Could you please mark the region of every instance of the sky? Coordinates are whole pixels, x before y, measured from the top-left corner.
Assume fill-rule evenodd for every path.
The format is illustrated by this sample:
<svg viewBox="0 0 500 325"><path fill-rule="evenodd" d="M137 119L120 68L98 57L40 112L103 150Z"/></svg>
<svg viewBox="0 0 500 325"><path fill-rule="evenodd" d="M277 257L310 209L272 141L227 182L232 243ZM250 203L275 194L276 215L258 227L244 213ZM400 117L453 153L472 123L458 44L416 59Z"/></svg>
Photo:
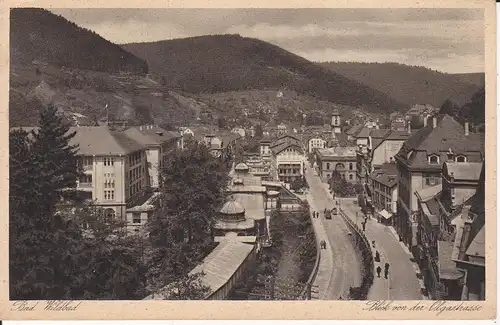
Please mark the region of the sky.
<svg viewBox="0 0 500 325"><path fill-rule="evenodd" d="M94 31L106 39L117 44L154 41L214 34L238 34L242 36L256 38L272 43L309 60L317 62L332 61L355 62L396 62L411 65L417 65L448 73L484 72L484 26L483 9L448 9L442 8L422 9L158 9L78 9L49 9L54 13L61 15L80 26Z"/></svg>

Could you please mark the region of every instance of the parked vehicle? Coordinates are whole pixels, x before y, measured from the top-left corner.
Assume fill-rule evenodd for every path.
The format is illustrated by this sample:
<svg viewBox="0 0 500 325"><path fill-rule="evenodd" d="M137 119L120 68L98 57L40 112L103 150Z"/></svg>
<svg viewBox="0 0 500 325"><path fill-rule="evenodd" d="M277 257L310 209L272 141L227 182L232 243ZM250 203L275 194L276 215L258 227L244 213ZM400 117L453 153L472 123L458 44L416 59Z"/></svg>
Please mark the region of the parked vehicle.
<svg viewBox="0 0 500 325"><path fill-rule="evenodd" d="M336 207L335 208L334 207L332 211L334 215L337 215L338 213L338 211Z"/></svg>
<svg viewBox="0 0 500 325"><path fill-rule="evenodd" d="M327 210L325 214L325 219L332 219L332 214L330 210Z"/></svg>

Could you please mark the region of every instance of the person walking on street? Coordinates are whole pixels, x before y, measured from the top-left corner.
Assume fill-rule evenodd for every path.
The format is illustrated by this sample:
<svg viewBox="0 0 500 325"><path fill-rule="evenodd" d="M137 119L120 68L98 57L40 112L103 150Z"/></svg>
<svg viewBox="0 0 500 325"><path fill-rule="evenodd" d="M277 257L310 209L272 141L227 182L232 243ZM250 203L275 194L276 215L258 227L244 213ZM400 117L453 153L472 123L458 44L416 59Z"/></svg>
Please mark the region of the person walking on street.
<svg viewBox="0 0 500 325"><path fill-rule="evenodd" d="M366 221L362 223L362 229L364 233L365 231L366 225Z"/></svg>
<svg viewBox="0 0 500 325"><path fill-rule="evenodd" d="M380 266L378 266L376 270L377 272L378 278L380 278L380 275L382 270Z"/></svg>
<svg viewBox="0 0 500 325"><path fill-rule="evenodd" d="M385 279L389 278L388 277L389 267L389 263L385 263L385 267L384 274Z"/></svg>
<svg viewBox="0 0 500 325"><path fill-rule="evenodd" d="M375 248L375 240L373 240L372 243L372 247Z"/></svg>

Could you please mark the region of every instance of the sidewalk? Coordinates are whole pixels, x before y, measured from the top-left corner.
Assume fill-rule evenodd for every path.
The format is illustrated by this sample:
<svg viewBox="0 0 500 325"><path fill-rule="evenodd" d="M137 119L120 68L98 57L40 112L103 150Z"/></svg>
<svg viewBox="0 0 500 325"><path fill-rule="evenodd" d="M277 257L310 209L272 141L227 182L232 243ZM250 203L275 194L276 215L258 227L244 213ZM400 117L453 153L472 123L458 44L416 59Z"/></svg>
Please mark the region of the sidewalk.
<svg viewBox="0 0 500 325"><path fill-rule="evenodd" d="M375 240L375 248L372 247L373 257L378 250L380 257L380 262L374 262L374 282L368 294L368 300L419 300L426 299L421 293L422 281L416 276L419 273L418 266L410 260L412 255L406 246L400 242L396 232L393 227L383 225L375 219L369 219L366 225L365 234L370 243ZM356 221L356 212L360 211L360 207L356 205L350 200L342 200L341 207L347 216L361 228L361 223L364 218L359 218ZM384 266L387 261L390 265L388 280L384 278ZM380 279L377 277L376 268L380 265L382 270Z"/></svg>
<svg viewBox="0 0 500 325"><path fill-rule="evenodd" d="M317 274L313 284L313 292L316 286L318 293L311 294L313 299L327 300L329 296L328 293L329 285L334 271L333 262L333 257L331 253L331 246L325 229L321 221L321 218L312 218L312 211L319 211L310 192L307 193L307 198L310 207L312 224L317 237L317 248L320 249L319 238L325 240L327 246L327 250L321 250L320 261Z"/></svg>

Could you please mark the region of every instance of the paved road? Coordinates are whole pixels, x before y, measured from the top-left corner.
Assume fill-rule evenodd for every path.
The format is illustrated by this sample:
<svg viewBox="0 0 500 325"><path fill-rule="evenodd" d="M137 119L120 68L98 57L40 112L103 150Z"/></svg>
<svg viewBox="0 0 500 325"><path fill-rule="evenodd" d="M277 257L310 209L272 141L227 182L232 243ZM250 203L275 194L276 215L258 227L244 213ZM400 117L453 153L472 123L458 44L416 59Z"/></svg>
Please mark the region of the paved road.
<svg viewBox="0 0 500 325"><path fill-rule="evenodd" d="M322 256L318 274L318 280L314 282L322 287L318 288L320 293L320 299L333 300L337 300L341 296L346 299L349 291L349 287L359 286L361 281L361 265L352 242L352 237L348 235L349 229L345 222L341 216L335 216L330 220L325 219L323 214L324 208L333 208L333 199L319 177L315 174L313 169L307 166L306 171L306 177L309 187L309 193L308 198L312 209L320 212L320 219L313 219L315 228L324 228L319 232L319 236L326 235L327 238L323 238L327 243L327 250L322 250Z"/></svg>
<svg viewBox="0 0 500 325"><path fill-rule="evenodd" d="M409 251L405 251L399 241L391 227L385 226L373 219L367 221L365 235L369 241L375 240L375 249L379 251L381 258L380 263L375 262L375 267L380 265L382 270L380 279L375 273L374 284L371 289L368 296L368 300L419 300L423 299L420 290L420 282L416 275L416 271L414 263L410 259L410 255ZM342 211L361 227L362 217L356 221L356 212L360 211L360 207L354 204L352 199L342 199L341 204ZM389 279L384 279L383 274L384 265L387 261L390 265Z"/></svg>

